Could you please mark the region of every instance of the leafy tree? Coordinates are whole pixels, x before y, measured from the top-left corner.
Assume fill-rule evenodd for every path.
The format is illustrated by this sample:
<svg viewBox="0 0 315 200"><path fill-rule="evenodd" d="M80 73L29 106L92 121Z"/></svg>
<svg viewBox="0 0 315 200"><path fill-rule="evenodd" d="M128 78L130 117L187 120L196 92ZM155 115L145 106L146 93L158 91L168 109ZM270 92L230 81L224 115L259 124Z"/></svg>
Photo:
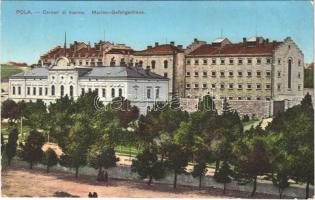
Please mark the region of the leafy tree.
<svg viewBox="0 0 315 200"><path fill-rule="evenodd" d="M255 196L257 181L257 177L265 174L271 170L271 166L270 161L268 156L268 152L267 145L263 138L258 136L251 138L243 138L238 141L235 145L233 149L233 153L235 157L235 168L236 178L241 182L253 182L253 188L251 196Z"/></svg>
<svg viewBox="0 0 315 200"><path fill-rule="evenodd" d="M53 149L49 148L44 153L43 160L43 164L47 165L46 166L46 172L49 173L50 167L55 166L53 165L57 165L58 161L58 158L56 153Z"/></svg>
<svg viewBox="0 0 315 200"><path fill-rule="evenodd" d="M114 109L117 113L117 115L120 120L120 122L123 127L127 127L129 123L136 120L139 116L139 109L135 106L131 106L130 101L126 99L123 97L117 97L112 100L112 109Z"/></svg>
<svg viewBox="0 0 315 200"><path fill-rule="evenodd" d="M164 169L162 163L158 160L157 151L154 147L150 149L146 149L141 153L139 153L136 157L136 159L132 160L132 171L137 172L139 175L141 179L149 178L148 185L151 185L153 177L155 179L159 179L164 177Z"/></svg>
<svg viewBox="0 0 315 200"><path fill-rule="evenodd" d="M87 161L88 159L88 164L94 168L99 170L99 177L102 171L102 168L107 169L114 167L116 167L116 162L120 160L115 156L115 152L113 148L104 146L105 147L101 147L97 145L94 145L89 151Z"/></svg>
<svg viewBox="0 0 315 200"><path fill-rule="evenodd" d="M43 153L42 149L41 149L44 143L44 138L39 132L35 130L31 130L26 140L25 145L21 144L22 150L21 155L22 159L30 163L30 169L32 169L34 163L39 162L42 160Z"/></svg>
<svg viewBox="0 0 315 200"><path fill-rule="evenodd" d="M97 100L98 99L98 95L96 91L91 92L85 93L79 97L78 98L75 105L76 113L82 113L86 114L90 116L93 116L97 110L98 109L103 107L103 106L102 102Z"/></svg>
<svg viewBox="0 0 315 200"><path fill-rule="evenodd" d="M207 170L207 162L209 161L208 156L209 156L209 152L204 148L198 148L197 152L195 154L195 164L192 172L192 176L195 177L199 177L199 189L201 189L201 185L202 177L206 174Z"/></svg>
<svg viewBox="0 0 315 200"><path fill-rule="evenodd" d="M214 178L216 181L224 184L223 194L225 194L226 190L226 184L231 182L231 176L233 175L233 171L230 168L230 166L227 161L223 161L222 165L219 170L217 174L215 174Z"/></svg>
<svg viewBox="0 0 315 200"><path fill-rule="evenodd" d="M181 146L177 144L173 144L168 147L168 152L167 150L165 165L166 165L168 169L172 170L174 173L174 180L173 187L176 188L177 182L177 175L180 174L187 172L185 170L185 169L188 164L188 157L187 153L183 150Z"/></svg>
<svg viewBox="0 0 315 200"><path fill-rule="evenodd" d="M40 129L38 128L45 129L46 129L48 124L48 116L46 104L41 100L37 100L36 102L30 102L26 103L25 114L25 124L29 125L31 128L36 129Z"/></svg>
<svg viewBox="0 0 315 200"><path fill-rule="evenodd" d="M19 118L20 114L18 106L16 102L10 99L6 99L2 104L1 110L1 114L2 118L8 118L10 123L12 121Z"/></svg>
<svg viewBox="0 0 315 200"><path fill-rule="evenodd" d="M12 158L16 155L17 147L18 134L18 129L15 124L11 125L10 127L8 141L8 142L5 147L6 147L6 154L8 161L8 165L12 164L11 163Z"/></svg>

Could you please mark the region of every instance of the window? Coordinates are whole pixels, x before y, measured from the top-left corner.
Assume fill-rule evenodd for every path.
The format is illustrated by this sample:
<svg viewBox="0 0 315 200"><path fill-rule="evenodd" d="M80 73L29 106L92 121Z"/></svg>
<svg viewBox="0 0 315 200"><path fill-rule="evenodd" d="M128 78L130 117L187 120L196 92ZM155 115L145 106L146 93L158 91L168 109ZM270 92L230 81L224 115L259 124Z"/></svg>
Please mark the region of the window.
<svg viewBox="0 0 315 200"><path fill-rule="evenodd" d="M106 89L104 87L102 90L102 97L104 97L105 99L106 95Z"/></svg>
<svg viewBox="0 0 315 200"><path fill-rule="evenodd" d="M19 85L18 90L18 95L21 95L21 87Z"/></svg>
<svg viewBox="0 0 315 200"><path fill-rule="evenodd" d="M252 72L250 71L248 71L247 74L248 77L251 77L252 76Z"/></svg>
<svg viewBox="0 0 315 200"><path fill-rule="evenodd" d="M271 63L271 59L269 58L267 58L266 61L267 64L270 64Z"/></svg>
<svg viewBox="0 0 315 200"><path fill-rule="evenodd" d="M281 59L279 57L278 61L278 65L282 64L281 63Z"/></svg>
<svg viewBox="0 0 315 200"><path fill-rule="evenodd" d="M63 96L64 96L64 87L65 86L61 85L60 90L60 95Z"/></svg>
<svg viewBox="0 0 315 200"><path fill-rule="evenodd" d="M143 65L143 61L141 59L139 62L139 66L142 67ZM164 62L165 64L165 61ZM167 62L167 61L166 60L166 62ZM114 63L114 65L115 65L115 64Z"/></svg>
<svg viewBox="0 0 315 200"><path fill-rule="evenodd" d="M229 89L233 89L233 83L230 83L229 85Z"/></svg>
<svg viewBox="0 0 315 200"><path fill-rule="evenodd" d="M256 89L261 89L261 84L257 84L256 87Z"/></svg>
<svg viewBox="0 0 315 200"><path fill-rule="evenodd" d="M256 97L256 100L261 100L261 98L260 97Z"/></svg>
<svg viewBox="0 0 315 200"><path fill-rule="evenodd" d="M267 71L266 74L267 77L270 77L271 76L271 72L269 71Z"/></svg>
<svg viewBox="0 0 315 200"><path fill-rule="evenodd" d="M288 49L290 49L290 47L292 46L288 45Z"/></svg>
<svg viewBox="0 0 315 200"><path fill-rule="evenodd" d="M261 77L261 72L259 71L257 71L257 77Z"/></svg>
<svg viewBox="0 0 315 200"><path fill-rule="evenodd" d="M212 59L212 65L215 65L216 63L216 59Z"/></svg>
<svg viewBox="0 0 315 200"><path fill-rule="evenodd" d="M152 59L151 64L152 69L155 69L156 62L157 61L153 60Z"/></svg>
<svg viewBox="0 0 315 200"><path fill-rule="evenodd" d="M298 72L298 78L301 78L301 74L302 73Z"/></svg>
<svg viewBox="0 0 315 200"><path fill-rule="evenodd" d="M70 98L71 97L73 97L73 86L71 85L69 89Z"/></svg>
<svg viewBox="0 0 315 200"><path fill-rule="evenodd" d="M257 64L260 65L261 63L261 59L259 58L257 58Z"/></svg>
<svg viewBox="0 0 315 200"><path fill-rule="evenodd" d="M270 101L271 98L270 97L266 97L266 100L269 101Z"/></svg>
<svg viewBox="0 0 315 200"><path fill-rule="evenodd" d="M241 59L239 59L238 62L239 65L243 64L243 60Z"/></svg>
<svg viewBox="0 0 315 200"><path fill-rule="evenodd" d="M39 95L42 96L42 87L40 87L39 90Z"/></svg>
<svg viewBox="0 0 315 200"><path fill-rule="evenodd" d="M207 77L207 72L205 70L203 73L203 77Z"/></svg>
<svg viewBox="0 0 315 200"><path fill-rule="evenodd" d="M33 87L33 95L36 95L36 87Z"/></svg>
<svg viewBox="0 0 315 200"><path fill-rule="evenodd" d="M247 63L251 65L252 63L252 59L247 59Z"/></svg>
<svg viewBox="0 0 315 200"><path fill-rule="evenodd" d="M114 98L115 96L115 89L113 87L111 90L111 97Z"/></svg>
<svg viewBox="0 0 315 200"><path fill-rule="evenodd" d="M247 84L247 89L252 89L252 85L251 84Z"/></svg>
<svg viewBox="0 0 315 200"><path fill-rule="evenodd" d="M216 76L216 72L214 71L212 71L212 77L215 77Z"/></svg>
<svg viewBox="0 0 315 200"><path fill-rule="evenodd" d="M207 88L207 84L205 82L203 85L203 88Z"/></svg>
<svg viewBox="0 0 315 200"><path fill-rule="evenodd" d="M298 85L298 91L301 91L301 85Z"/></svg>
<svg viewBox="0 0 315 200"><path fill-rule="evenodd" d="M164 69L167 69L168 67L168 61L166 60L164 60Z"/></svg>
<svg viewBox="0 0 315 200"><path fill-rule="evenodd" d="M229 64L232 65L233 65L234 61L235 60L231 58L230 60L229 58Z"/></svg>
<svg viewBox="0 0 315 200"><path fill-rule="evenodd" d="M55 94L55 86L53 84L51 87L51 95L54 96Z"/></svg>
<svg viewBox="0 0 315 200"><path fill-rule="evenodd" d="M229 71L229 77L233 77L233 71Z"/></svg>
<svg viewBox="0 0 315 200"><path fill-rule="evenodd" d="M301 66L301 60L298 60L298 66Z"/></svg>
<svg viewBox="0 0 315 200"><path fill-rule="evenodd" d="M266 89L271 89L271 85L270 84L266 84Z"/></svg>
<svg viewBox="0 0 315 200"><path fill-rule="evenodd" d="M12 91L13 89L12 94L15 95L15 86L13 86L13 87Z"/></svg>
<svg viewBox="0 0 315 200"><path fill-rule="evenodd" d="M191 62L189 58L186 62L187 65L190 65L191 63Z"/></svg>
<svg viewBox="0 0 315 200"><path fill-rule="evenodd" d="M186 76L189 77L190 77L190 72L186 72Z"/></svg>
<svg viewBox="0 0 315 200"><path fill-rule="evenodd" d="M119 91L119 97L122 97L122 88L119 88L118 93Z"/></svg>
<svg viewBox="0 0 315 200"><path fill-rule="evenodd" d="M150 99L151 97L151 89L147 89L147 99Z"/></svg>
<svg viewBox="0 0 315 200"><path fill-rule="evenodd" d="M164 74L165 79L166 78L168 77L168 73L166 71Z"/></svg>
<svg viewBox="0 0 315 200"><path fill-rule="evenodd" d="M225 60L223 59L221 59L221 65L224 65L225 64Z"/></svg>
<svg viewBox="0 0 315 200"><path fill-rule="evenodd" d="M92 91L92 89L90 88L88 88L88 92L91 93Z"/></svg>
<svg viewBox="0 0 315 200"><path fill-rule="evenodd" d="M239 77L242 77L242 71L239 71L238 74Z"/></svg>
<svg viewBox="0 0 315 200"><path fill-rule="evenodd" d="M48 88L46 86L45 90L45 94L47 97L48 93Z"/></svg>
<svg viewBox="0 0 315 200"><path fill-rule="evenodd" d="M214 89L216 88L216 84L212 84L211 86L213 90Z"/></svg>
<svg viewBox="0 0 315 200"><path fill-rule="evenodd" d="M277 73L279 79L281 76L281 71L279 71Z"/></svg>
<svg viewBox="0 0 315 200"><path fill-rule="evenodd" d="M199 84L197 82L195 85L194 83L194 88L199 88Z"/></svg>
<svg viewBox="0 0 315 200"><path fill-rule="evenodd" d="M194 76L197 77L199 76L199 73L198 72L194 72Z"/></svg>
<svg viewBox="0 0 315 200"><path fill-rule="evenodd" d="M291 87L291 69L292 61L290 58L288 61L288 89L292 88Z"/></svg>
<svg viewBox="0 0 315 200"><path fill-rule="evenodd" d="M156 99L160 98L159 97L159 92L160 94L159 90L160 92L159 88L156 88Z"/></svg>
<svg viewBox="0 0 315 200"><path fill-rule="evenodd" d="M224 71L221 71L220 74L221 77L224 77L225 75Z"/></svg>
<svg viewBox="0 0 315 200"><path fill-rule="evenodd" d="M251 100L251 97L247 97L247 100Z"/></svg>
<svg viewBox="0 0 315 200"><path fill-rule="evenodd" d="M186 84L186 88L190 88L190 84Z"/></svg>
<svg viewBox="0 0 315 200"><path fill-rule="evenodd" d="M242 87L243 89L242 84L238 84L238 89L242 89Z"/></svg>
<svg viewBox="0 0 315 200"><path fill-rule="evenodd" d="M27 95L30 95L30 87L27 87Z"/></svg>
<svg viewBox="0 0 315 200"><path fill-rule="evenodd" d="M81 88L81 95L84 95L85 93L85 89L83 88Z"/></svg>
<svg viewBox="0 0 315 200"><path fill-rule="evenodd" d="M238 97L238 100L242 100L242 97Z"/></svg>
<svg viewBox="0 0 315 200"><path fill-rule="evenodd" d="M281 91L281 84L279 82L277 85L277 90L280 91Z"/></svg>
<svg viewBox="0 0 315 200"><path fill-rule="evenodd" d="M207 59L204 59L203 62L204 65L207 65Z"/></svg>
<svg viewBox="0 0 315 200"><path fill-rule="evenodd" d="M220 84L220 89L224 89L224 84Z"/></svg>
<svg viewBox="0 0 315 200"><path fill-rule="evenodd" d="M54 75L53 77L52 75L52 79L55 79Z"/></svg>
<svg viewBox="0 0 315 200"><path fill-rule="evenodd" d="M197 59L195 59L194 62L195 65L198 65L199 64L199 60Z"/></svg>

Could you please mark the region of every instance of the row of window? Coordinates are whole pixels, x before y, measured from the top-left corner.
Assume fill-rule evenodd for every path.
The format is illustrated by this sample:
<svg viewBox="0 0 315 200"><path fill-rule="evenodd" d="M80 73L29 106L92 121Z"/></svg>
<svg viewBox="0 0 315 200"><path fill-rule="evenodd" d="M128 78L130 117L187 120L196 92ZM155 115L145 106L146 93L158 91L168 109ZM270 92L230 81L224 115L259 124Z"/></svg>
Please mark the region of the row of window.
<svg viewBox="0 0 315 200"><path fill-rule="evenodd" d="M229 96L231 97L220 96L221 101L222 100L226 98L230 100L262 100L266 99L264 100L270 101L271 99L271 97L270 96L264 97L259 96L255 97L247 96L249 97L233 97ZM214 96L212 96L212 99L216 99L216 97ZM195 98L200 98L197 96L195 96ZM189 94L187 97L190 98Z"/></svg>
<svg viewBox="0 0 315 200"><path fill-rule="evenodd" d="M229 89L233 89L235 88L233 83L229 83L228 85L227 83L227 88ZM237 89L244 89L243 84L239 83L241 84L235 84L237 85ZM222 83L218 85L220 89L225 89L225 87L226 87L224 83ZM258 83L256 85L256 89L263 89L262 86L262 84ZM192 87L196 89L200 88L200 87L199 83L196 83L192 85L195 87ZM268 90L271 89L271 84L266 84L264 88ZM208 84L207 83L203 83L201 87L205 89L208 88ZM210 85L212 89L216 89L217 87L218 86L214 83ZM247 89L253 89L253 84L247 84ZM189 83L187 84L186 85L186 89L190 89L191 88L191 84Z"/></svg>
<svg viewBox="0 0 315 200"><path fill-rule="evenodd" d="M84 92L92 92L92 88L87 88L87 91L85 88L81 88L81 93L82 95L86 93ZM116 92L115 88L112 88L111 91L111 97L113 98L118 97L116 96ZM102 92L101 96L105 98L106 98L106 90L105 88L101 88L101 92ZM119 88L118 91L118 96L120 97L124 96L123 95L123 93L122 88ZM99 88L95 88L94 91L96 91L97 94L99 94Z"/></svg>
<svg viewBox="0 0 315 200"><path fill-rule="evenodd" d="M203 77L207 77L208 76L208 72L207 71L203 71L202 75ZM233 71L229 71L228 74L229 77L233 77L234 76L234 72ZM262 72L261 71L257 71L256 74L257 77L261 77L262 76ZM237 72L238 77L242 77L243 76L243 72L242 71L238 71L238 74ZM212 77L216 77L217 73L216 71L212 71L211 74ZM225 71L220 71L220 77L225 77ZM266 77L270 77L271 75L271 71L266 71ZM199 72L197 71L195 71L194 74L195 77L199 77ZM251 77L252 75L252 71L248 71L247 74L248 77ZM186 77L190 77L191 76L191 72L187 71L189 72L186 72Z"/></svg>

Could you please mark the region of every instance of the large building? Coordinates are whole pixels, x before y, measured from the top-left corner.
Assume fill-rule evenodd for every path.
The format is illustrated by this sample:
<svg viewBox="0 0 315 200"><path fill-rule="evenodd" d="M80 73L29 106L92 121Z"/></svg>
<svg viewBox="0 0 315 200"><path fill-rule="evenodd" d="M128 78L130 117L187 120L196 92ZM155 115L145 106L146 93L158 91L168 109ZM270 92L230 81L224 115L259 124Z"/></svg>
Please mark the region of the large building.
<svg viewBox="0 0 315 200"><path fill-rule="evenodd" d="M141 114L146 113L147 109L151 108L156 101L162 101L164 102L168 100L168 79L164 77L138 67L119 66L115 67L85 67L75 66L67 57L59 57L52 66L36 68L30 71L20 73L10 77L9 82L10 87L9 98L18 101L22 100L29 101L35 101L40 98L46 103L52 102L61 97L67 95L76 99L82 94L91 91L97 91L100 100L106 104L112 101L113 98L121 96L127 98L131 103L139 108Z"/></svg>
<svg viewBox="0 0 315 200"><path fill-rule="evenodd" d="M303 97L304 63L304 57L302 52L291 38L286 38L282 41L273 41L260 37L254 37L250 38L243 38L243 41L235 43L226 38L219 38L210 43L196 39L184 49L182 45L175 45L175 41L168 44L162 44L156 43L143 50L137 51L123 44L116 44L102 41L95 43L93 47L87 43L74 42L68 49L65 42L64 48L58 47L41 56L39 63L45 66L55 62L60 56L64 56L68 58L70 63L79 66L89 67L100 66L131 66L143 68L169 79L169 86L168 91L169 97L176 95L183 99L197 99L205 95L211 95L214 99L220 103L222 99L227 98L235 107L240 113L253 112L259 107L265 107L259 116L267 117L287 108L299 103ZM247 105L253 105L250 109Z"/></svg>

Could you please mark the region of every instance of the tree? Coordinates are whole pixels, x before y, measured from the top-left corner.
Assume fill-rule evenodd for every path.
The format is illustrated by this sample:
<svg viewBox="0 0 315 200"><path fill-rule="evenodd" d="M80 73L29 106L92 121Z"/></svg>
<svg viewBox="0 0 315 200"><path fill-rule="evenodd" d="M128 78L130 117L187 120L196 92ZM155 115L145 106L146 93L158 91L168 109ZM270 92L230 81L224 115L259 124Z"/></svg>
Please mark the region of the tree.
<svg viewBox="0 0 315 200"><path fill-rule="evenodd" d="M223 194L225 194L226 190L226 184L231 182L231 177L233 173L231 169L230 170L230 166L227 161L223 161L222 165L219 170L217 174L215 174L214 178L216 181L224 184Z"/></svg>
<svg viewBox="0 0 315 200"><path fill-rule="evenodd" d="M49 148L44 152L43 161L43 165L44 163L47 166L46 171L48 174L49 172L50 167L51 167L57 164L58 162L58 158L54 150L50 148Z"/></svg>
<svg viewBox="0 0 315 200"><path fill-rule="evenodd" d="M265 142L263 137L259 136L256 136L251 138L241 138L235 145L233 149L234 158L235 162L235 171L236 177L239 182L253 182L253 189L251 195L252 198L255 195L257 182L257 176L263 175L271 170L271 166L267 151L268 151L266 142Z"/></svg>
<svg viewBox="0 0 315 200"><path fill-rule="evenodd" d="M8 165L10 166L12 158L16 155L17 147L18 134L18 129L15 124L12 124L10 127L9 133L8 142L5 147L6 147L6 154L8 161Z"/></svg>
<svg viewBox="0 0 315 200"><path fill-rule="evenodd" d="M6 99L2 104L1 110L1 114L2 118L8 118L10 123L12 121L19 118L20 114L18 106L16 102L10 99Z"/></svg>
<svg viewBox="0 0 315 200"><path fill-rule="evenodd" d="M174 189L176 189L177 183L177 175L180 174L187 172L185 170L185 169L188 164L188 154L184 151L180 145L176 144L173 144L169 146L167 151L165 165L166 165L168 169L172 170L174 173L174 181L173 185Z"/></svg>
<svg viewBox="0 0 315 200"><path fill-rule="evenodd" d="M223 101L223 105L222 109L223 115L227 114L231 112L231 109L228 102L226 96Z"/></svg>
<svg viewBox="0 0 315 200"><path fill-rule="evenodd" d="M198 110L204 112L211 112L215 111L215 104L211 96L210 95L206 95L204 96L203 96L201 100L198 103Z"/></svg>
<svg viewBox="0 0 315 200"><path fill-rule="evenodd" d="M206 174L207 170L207 163L209 160L208 155L209 157L209 153L210 154L206 149L199 146L199 147L196 153L195 154L195 164L192 172L192 176L195 177L199 177L199 189L201 189L201 185L202 177Z"/></svg>
<svg viewBox="0 0 315 200"><path fill-rule="evenodd" d="M151 185L153 177L155 179L159 179L164 177L164 171L163 164L158 159L157 152L156 148L152 148L150 149L146 148L143 152L138 154L136 157L136 159L132 160L132 171L137 172L139 175L141 179L149 178L148 185Z"/></svg>
<svg viewBox="0 0 315 200"><path fill-rule="evenodd" d="M102 168L107 169L114 167L116 167L116 162L120 159L115 156L115 152L113 148L104 146L105 147L100 147L99 145L95 145L89 150L88 155L88 164L94 168L99 170L99 177L102 172Z"/></svg>
<svg viewBox="0 0 315 200"><path fill-rule="evenodd" d="M30 169L32 169L34 163L39 162L42 160L43 153L42 149L41 149L44 143L44 137L39 132L35 130L31 130L26 140L25 145L21 144L22 150L21 155L22 159L30 163Z"/></svg>

